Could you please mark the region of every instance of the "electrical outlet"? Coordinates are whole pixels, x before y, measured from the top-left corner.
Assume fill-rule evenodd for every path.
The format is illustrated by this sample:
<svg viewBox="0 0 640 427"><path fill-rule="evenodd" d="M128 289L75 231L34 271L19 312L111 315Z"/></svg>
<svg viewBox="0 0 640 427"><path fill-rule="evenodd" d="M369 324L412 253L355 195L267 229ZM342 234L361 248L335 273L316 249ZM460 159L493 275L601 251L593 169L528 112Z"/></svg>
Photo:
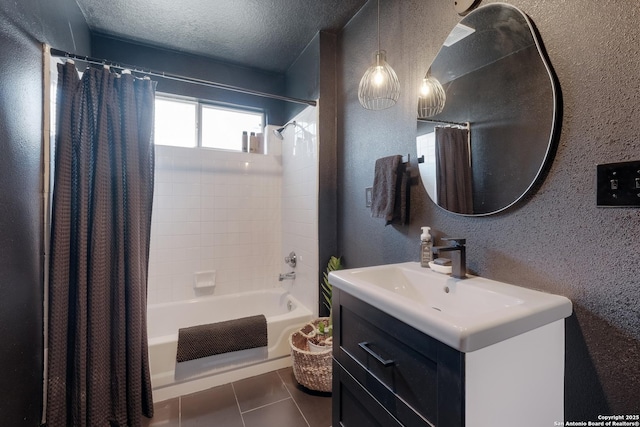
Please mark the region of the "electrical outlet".
<svg viewBox="0 0 640 427"><path fill-rule="evenodd" d="M604 207L640 207L640 161L631 161L629 162L623 162L597 165L597 205Z"/></svg>
<svg viewBox="0 0 640 427"><path fill-rule="evenodd" d="M368 187L366 188L365 189L365 199L366 207L371 207L372 205L372 187Z"/></svg>

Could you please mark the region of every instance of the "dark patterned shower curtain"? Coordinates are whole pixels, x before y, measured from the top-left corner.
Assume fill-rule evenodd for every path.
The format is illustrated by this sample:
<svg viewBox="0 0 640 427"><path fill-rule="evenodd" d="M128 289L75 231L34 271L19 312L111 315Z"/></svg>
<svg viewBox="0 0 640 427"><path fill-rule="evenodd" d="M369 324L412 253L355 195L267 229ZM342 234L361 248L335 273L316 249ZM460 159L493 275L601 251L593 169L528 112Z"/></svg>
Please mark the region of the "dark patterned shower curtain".
<svg viewBox="0 0 640 427"><path fill-rule="evenodd" d="M471 160L471 155L469 145L469 130L452 127L435 126L436 168L436 181L438 205L450 211L463 214L473 214L473 196Z"/></svg>
<svg viewBox="0 0 640 427"><path fill-rule="evenodd" d="M57 128L52 216L49 290L47 427L88 426L141 426L142 415L152 416L153 409L148 359L146 320L147 281L153 186L154 157L153 130L155 82L125 74L120 77L106 69L87 69L80 81L75 65L59 65Z"/></svg>

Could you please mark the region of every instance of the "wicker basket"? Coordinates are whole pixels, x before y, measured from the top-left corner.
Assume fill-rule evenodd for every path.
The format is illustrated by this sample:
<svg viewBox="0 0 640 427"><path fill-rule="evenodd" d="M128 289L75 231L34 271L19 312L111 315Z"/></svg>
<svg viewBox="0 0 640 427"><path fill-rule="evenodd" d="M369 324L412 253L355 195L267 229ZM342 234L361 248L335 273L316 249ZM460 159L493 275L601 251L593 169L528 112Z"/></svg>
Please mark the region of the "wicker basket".
<svg viewBox="0 0 640 427"><path fill-rule="evenodd" d="M317 330L317 325L321 322L328 324L330 318L319 318L290 335L289 342L291 349L294 376L299 384L311 390L326 392L331 392L332 388L332 346L328 345L326 350L319 352L313 352L309 351L308 340L316 334Z"/></svg>

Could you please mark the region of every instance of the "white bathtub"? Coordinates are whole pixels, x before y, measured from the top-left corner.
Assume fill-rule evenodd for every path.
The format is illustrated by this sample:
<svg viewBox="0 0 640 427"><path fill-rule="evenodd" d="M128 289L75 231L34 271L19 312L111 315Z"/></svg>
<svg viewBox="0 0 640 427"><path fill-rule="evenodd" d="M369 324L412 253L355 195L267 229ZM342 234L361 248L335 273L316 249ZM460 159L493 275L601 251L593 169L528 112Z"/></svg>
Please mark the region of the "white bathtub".
<svg viewBox="0 0 640 427"><path fill-rule="evenodd" d="M147 315L150 368L154 397L154 401L160 401L209 388L291 365L288 336L312 318L312 313L282 288L211 297L177 302L149 305ZM184 362L176 363L178 329L193 326L263 314L267 317L268 348L246 350Z"/></svg>

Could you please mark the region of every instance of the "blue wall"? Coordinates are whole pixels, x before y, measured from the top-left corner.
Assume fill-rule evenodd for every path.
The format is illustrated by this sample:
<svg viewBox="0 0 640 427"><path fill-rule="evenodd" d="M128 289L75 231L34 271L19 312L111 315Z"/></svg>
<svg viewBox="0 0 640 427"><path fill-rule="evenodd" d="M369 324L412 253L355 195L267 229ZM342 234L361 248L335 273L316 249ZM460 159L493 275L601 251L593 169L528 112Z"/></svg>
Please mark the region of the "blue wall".
<svg viewBox="0 0 640 427"><path fill-rule="evenodd" d="M156 71L162 71L173 74L210 81L272 94L285 95L285 76L282 74L234 65L195 55L136 43L99 34L93 34L91 43L93 57L116 61L121 64L141 66ZM268 124L281 125L287 120L286 102L266 98L159 78L153 78L158 81L157 91L204 99L212 101L265 109Z"/></svg>

